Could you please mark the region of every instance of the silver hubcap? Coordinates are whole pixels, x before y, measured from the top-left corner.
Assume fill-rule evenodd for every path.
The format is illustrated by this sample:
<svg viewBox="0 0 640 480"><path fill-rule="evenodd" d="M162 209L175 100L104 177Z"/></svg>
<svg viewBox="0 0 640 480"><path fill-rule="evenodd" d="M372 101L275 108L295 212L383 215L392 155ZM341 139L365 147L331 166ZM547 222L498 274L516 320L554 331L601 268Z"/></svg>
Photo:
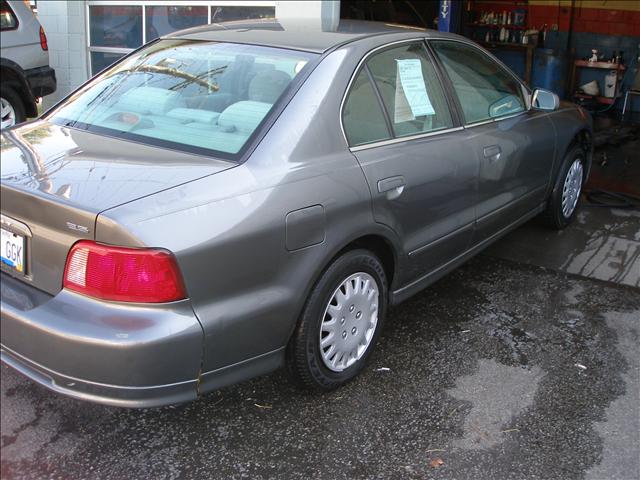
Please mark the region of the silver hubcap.
<svg viewBox="0 0 640 480"><path fill-rule="evenodd" d="M571 166L568 172L564 182L562 196L562 211L565 218L570 217L576 207L579 197L583 179L583 167L580 159L576 159Z"/></svg>
<svg viewBox="0 0 640 480"><path fill-rule="evenodd" d="M340 372L346 369L362 358L370 344L376 329L378 318L378 310L379 292L377 283L371 275L363 272L358 272L345 279L333 293L325 310L321 326L319 339L322 359L326 367L335 372Z"/></svg>
<svg viewBox="0 0 640 480"><path fill-rule="evenodd" d="M1 119L0 128L2 129L10 127L16 124L16 116L15 111L12 105L4 98L0 98L0 107Z"/></svg>

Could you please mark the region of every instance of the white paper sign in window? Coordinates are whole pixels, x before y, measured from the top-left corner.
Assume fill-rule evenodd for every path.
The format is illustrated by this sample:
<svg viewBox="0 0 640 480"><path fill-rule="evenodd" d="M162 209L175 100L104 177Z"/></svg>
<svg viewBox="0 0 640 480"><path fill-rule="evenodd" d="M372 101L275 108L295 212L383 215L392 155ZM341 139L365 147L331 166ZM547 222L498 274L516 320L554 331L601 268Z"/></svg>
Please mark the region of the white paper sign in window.
<svg viewBox="0 0 640 480"><path fill-rule="evenodd" d="M420 59L396 59L397 67L394 118L395 124L412 120L419 116L432 115L435 113L426 89L424 79L422 73L422 68Z"/></svg>

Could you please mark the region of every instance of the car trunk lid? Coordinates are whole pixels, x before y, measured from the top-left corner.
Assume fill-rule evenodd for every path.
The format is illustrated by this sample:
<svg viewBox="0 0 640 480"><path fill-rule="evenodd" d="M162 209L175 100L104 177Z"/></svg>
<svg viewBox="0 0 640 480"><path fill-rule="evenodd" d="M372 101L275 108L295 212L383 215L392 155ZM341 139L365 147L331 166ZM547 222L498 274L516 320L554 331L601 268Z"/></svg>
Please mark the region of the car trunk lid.
<svg viewBox="0 0 640 480"><path fill-rule="evenodd" d="M100 212L187 182L231 168L237 164L202 156L144 145L39 121L3 132L1 147L2 158L1 199L3 242L23 243L22 270L11 265L11 261L3 260L2 270L52 295L61 289L64 265L69 248L79 239L94 239L95 220ZM21 247L13 245L14 252ZM3 252L3 258L12 252Z"/></svg>

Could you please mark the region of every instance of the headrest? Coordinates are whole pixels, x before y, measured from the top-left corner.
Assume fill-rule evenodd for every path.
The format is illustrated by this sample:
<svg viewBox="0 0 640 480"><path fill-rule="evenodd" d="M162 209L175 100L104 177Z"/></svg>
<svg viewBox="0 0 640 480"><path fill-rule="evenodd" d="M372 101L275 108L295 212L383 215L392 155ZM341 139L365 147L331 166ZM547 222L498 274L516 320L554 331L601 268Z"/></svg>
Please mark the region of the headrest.
<svg viewBox="0 0 640 480"><path fill-rule="evenodd" d="M187 108L175 108L166 113L167 117L174 118L184 123L194 122L205 123L215 123L221 113L206 110Z"/></svg>
<svg viewBox="0 0 640 480"><path fill-rule="evenodd" d="M226 108L220 115L218 119L218 125L226 131L231 132L235 131L248 134L252 133L273 105L268 103L253 101L241 101L233 104Z"/></svg>
<svg viewBox="0 0 640 480"><path fill-rule="evenodd" d="M137 87L129 90L122 95L117 102L116 107L123 110L147 115L151 114L158 115L163 115L172 108L180 106L180 94L174 91L161 88L151 87Z"/></svg>
<svg viewBox="0 0 640 480"><path fill-rule="evenodd" d="M248 92L248 99L255 101L269 103L273 104L291 81L291 77L284 72L277 70L272 70L259 73L250 81Z"/></svg>

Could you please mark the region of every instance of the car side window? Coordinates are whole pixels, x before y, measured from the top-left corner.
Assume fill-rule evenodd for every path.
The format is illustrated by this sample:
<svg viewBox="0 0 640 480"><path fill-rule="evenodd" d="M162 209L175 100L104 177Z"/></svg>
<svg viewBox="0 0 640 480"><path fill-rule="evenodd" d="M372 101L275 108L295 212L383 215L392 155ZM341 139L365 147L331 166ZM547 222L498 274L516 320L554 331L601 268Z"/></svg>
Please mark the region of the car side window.
<svg viewBox="0 0 640 480"><path fill-rule="evenodd" d="M497 63L478 49L472 46L457 41L430 41L452 83L465 117L465 122L469 124L516 113L526 110L521 84Z"/></svg>
<svg viewBox="0 0 640 480"><path fill-rule="evenodd" d="M0 4L0 30L9 30L17 28L17 20L14 14L6 1L7 0L2 0Z"/></svg>
<svg viewBox="0 0 640 480"><path fill-rule="evenodd" d="M351 146L355 146L391 138L383 113L365 69L361 69L349 93L344 106L343 115L343 124L348 141Z"/></svg>
<svg viewBox="0 0 640 480"><path fill-rule="evenodd" d="M437 76L435 68L428 56L423 42L416 42L403 45L385 50L372 56L367 63L382 99L395 136L399 137L429 132L452 127L453 123L443 88Z"/></svg>

